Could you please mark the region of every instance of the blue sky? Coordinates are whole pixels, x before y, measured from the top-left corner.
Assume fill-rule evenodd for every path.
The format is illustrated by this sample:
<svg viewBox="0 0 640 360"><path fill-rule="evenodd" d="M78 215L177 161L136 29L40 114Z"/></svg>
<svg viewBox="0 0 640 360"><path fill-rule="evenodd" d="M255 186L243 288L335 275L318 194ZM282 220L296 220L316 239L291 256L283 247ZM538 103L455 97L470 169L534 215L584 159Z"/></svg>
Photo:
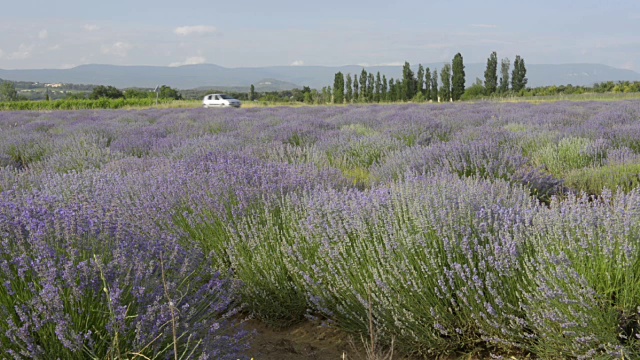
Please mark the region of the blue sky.
<svg viewBox="0 0 640 360"><path fill-rule="evenodd" d="M412 64L447 62L459 51L467 63L484 62L492 51L497 51L499 58L521 56L530 64L597 63L640 71L640 0L527 1L461 0L457 1L403 0L340 1L334 0L306 1L271 0L267 1L217 1L113 0L96 2L83 0L38 1L24 0L4 3L0 15L0 69L68 68L83 64L149 65L168 66L207 63L230 67L318 65L324 66L401 64L406 60Z"/></svg>

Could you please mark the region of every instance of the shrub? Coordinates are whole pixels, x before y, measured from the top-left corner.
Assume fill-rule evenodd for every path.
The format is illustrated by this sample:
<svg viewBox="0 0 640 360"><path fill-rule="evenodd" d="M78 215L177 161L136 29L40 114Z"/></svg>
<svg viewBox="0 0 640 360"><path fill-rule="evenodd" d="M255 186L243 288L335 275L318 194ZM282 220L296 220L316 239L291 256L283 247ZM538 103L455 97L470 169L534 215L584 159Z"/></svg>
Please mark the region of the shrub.
<svg viewBox="0 0 640 360"><path fill-rule="evenodd" d="M174 351L180 356L195 354L235 360L238 351L244 349L246 333L232 329L229 319L237 310L235 284L202 267L198 254L163 241L144 237L133 229L112 223L106 215L117 209L105 209L102 214L80 204L66 208L55 200L32 198L24 204L0 202L0 232L3 238L0 253L0 314L5 320L0 325L0 356L19 359L42 358L84 359L88 357L122 359L136 355L154 359L173 357Z"/></svg>

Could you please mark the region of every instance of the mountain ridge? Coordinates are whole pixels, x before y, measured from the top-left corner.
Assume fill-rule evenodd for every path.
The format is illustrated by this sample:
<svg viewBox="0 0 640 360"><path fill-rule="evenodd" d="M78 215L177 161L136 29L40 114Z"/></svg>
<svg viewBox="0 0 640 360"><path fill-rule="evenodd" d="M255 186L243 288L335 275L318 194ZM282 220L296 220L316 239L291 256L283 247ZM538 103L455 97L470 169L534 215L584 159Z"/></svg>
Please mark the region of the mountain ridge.
<svg viewBox="0 0 640 360"><path fill-rule="evenodd" d="M135 87L152 88L158 85L165 85L180 89L185 89L225 87L246 88L265 79L273 79L292 88L306 86L319 89L325 86L332 86L335 73L351 74L359 76L363 68L371 74L379 72L387 77L397 79L402 77L402 66L362 66L356 65L334 66L282 66L229 68L213 64L186 65L175 67L163 66L129 65L87 64L68 69L44 69L0 70L0 79L15 81L26 81L48 83L60 83L106 85L122 88ZM557 85L591 86L595 83L607 81L640 81L640 73L631 70L616 68L601 64L583 63L571 63L567 64L527 64L528 86L533 87ZM487 64L479 63L465 64L466 86L472 85L477 78L484 80L484 71ZM425 63L424 67L440 71L444 63ZM416 73L417 64L411 67ZM285 90L280 83L279 90Z"/></svg>

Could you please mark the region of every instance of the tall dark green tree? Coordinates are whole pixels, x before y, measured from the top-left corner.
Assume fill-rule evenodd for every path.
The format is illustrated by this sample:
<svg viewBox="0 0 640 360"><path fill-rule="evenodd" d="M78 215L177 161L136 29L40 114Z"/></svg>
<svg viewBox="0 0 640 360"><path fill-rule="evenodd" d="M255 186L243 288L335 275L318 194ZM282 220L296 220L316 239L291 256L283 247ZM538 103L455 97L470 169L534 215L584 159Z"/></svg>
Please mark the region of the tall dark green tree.
<svg viewBox="0 0 640 360"><path fill-rule="evenodd" d="M417 92L423 94L424 96L424 76L425 78L424 69L421 63L419 65L417 73Z"/></svg>
<svg viewBox="0 0 640 360"><path fill-rule="evenodd" d="M358 101L359 97L359 85L358 78L356 74L354 74L353 81L353 101L354 103Z"/></svg>
<svg viewBox="0 0 640 360"><path fill-rule="evenodd" d="M252 101L256 99L255 87L252 83L250 87L249 97L249 101Z"/></svg>
<svg viewBox="0 0 640 360"><path fill-rule="evenodd" d="M503 58L501 61L501 74L499 88L500 93L504 94L504 93L508 92L509 88L509 80L510 60L507 58Z"/></svg>
<svg viewBox="0 0 640 360"><path fill-rule="evenodd" d="M374 96L374 100L375 102L379 102L381 101L381 97L382 81L380 72L378 71L376 75L375 90Z"/></svg>
<svg viewBox="0 0 640 360"><path fill-rule="evenodd" d="M346 87L345 98L346 103L351 103L353 97L352 80L350 73L349 72L346 76L345 89Z"/></svg>
<svg viewBox="0 0 640 360"><path fill-rule="evenodd" d="M381 100L384 101L388 101L388 83L386 77L386 75L383 75L382 78L381 96Z"/></svg>
<svg viewBox="0 0 640 360"><path fill-rule="evenodd" d="M334 84L333 89L334 89L333 98L333 103L340 104L344 103L344 86L345 88L344 79L344 75L340 72L339 72L335 74L334 80Z"/></svg>
<svg viewBox="0 0 640 360"><path fill-rule="evenodd" d="M514 61L514 67L512 71L511 79L512 89L515 93L525 89L528 80L526 77L526 68L524 63L524 59L517 55Z"/></svg>
<svg viewBox="0 0 640 360"><path fill-rule="evenodd" d="M458 52L454 57L452 61L452 74L451 93L451 97L453 101L458 101L465 92L465 75L463 59L462 55Z"/></svg>
<svg viewBox="0 0 640 360"><path fill-rule="evenodd" d="M402 96L401 100L407 101L413 99L416 93L416 84L417 82L414 74L410 67L409 63L405 61L403 68L402 92Z"/></svg>
<svg viewBox="0 0 640 360"><path fill-rule="evenodd" d="M389 82L388 101L393 102L397 101L396 94L396 85L393 78L391 78L390 77Z"/></svg>
<svg viewBox="0 0 640 360"><path fill-rule="evenodd" d="M431 98L434 102L438 102L439 100L438 85L438 75L437 70L434 69L431 80Z"/></svg>
<svg viewBox="0 0 640 360"><path fill-rule="evenodd" d="M369 73L368 75L367 84L367 102L373 102L374 100L375 79L375 77L373 73Z"/></svg>
<svg viewBox="0 0 640 360"><path fill-rule="evenodd" d="M359 101L365 103L363 102L367 102L367 84L368 76L367 71L363 68L360 75L360 92Z"/></svg>
<svg viewBox="0 0 640 360"><path fill-rule="evenodd" d="M497 90L498 82L497 68L498 62L497 57L497 53L494 51L487 60L487 66L484 75L485 80L484 81L485 94L490 95L494 94Z"/></svg>
<svg viewBox="0 0 640 360"><path fill-rule="evenodd" d="M428 102L428 100L432 100L431 91L431 79L432 77L431 72L429 67L428 66L425 70L425 98Z"/></svg>
<svg viewBox="0 0 640 360"><path fill-rule="evenodd" d="M451 98L451 64L445 64L441 70L440 76L441 84L439 94L442 102L449 102Z"/></svg>

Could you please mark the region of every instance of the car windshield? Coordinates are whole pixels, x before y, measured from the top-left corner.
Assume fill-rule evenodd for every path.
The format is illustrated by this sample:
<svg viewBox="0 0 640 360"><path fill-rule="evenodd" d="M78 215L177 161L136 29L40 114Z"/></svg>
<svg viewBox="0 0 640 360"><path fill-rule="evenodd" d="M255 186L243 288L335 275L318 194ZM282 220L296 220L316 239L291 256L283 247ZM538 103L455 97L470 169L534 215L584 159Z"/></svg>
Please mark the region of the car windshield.
<svg viewBox="0 0 640 360"><path fill-rule="evenodd" d="M233 99L232 97L222 94L220 95L219 95L221 99L230 100L228 99Z"/></svg>

